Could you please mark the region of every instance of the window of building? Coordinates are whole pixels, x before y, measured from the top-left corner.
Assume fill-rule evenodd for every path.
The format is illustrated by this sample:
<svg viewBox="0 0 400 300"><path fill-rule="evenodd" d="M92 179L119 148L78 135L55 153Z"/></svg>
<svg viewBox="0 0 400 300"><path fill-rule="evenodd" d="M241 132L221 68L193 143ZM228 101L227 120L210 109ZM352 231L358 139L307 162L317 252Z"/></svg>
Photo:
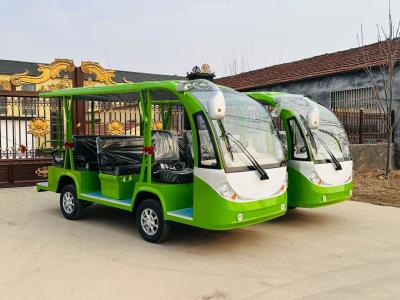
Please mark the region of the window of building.
<svg viewBox="0 0 400 300"><path fill-rule="evenodd" d="M6 97L2 97L1 99L0 97L0 114L6 114L7 104L7 99Z"/></svg>
<svg viewBox="0 0 400 300"><path fill-rule="evenodd" d="M21 86L21 91L35 92L36 90L36 86L35 84L27 83L22 83Z"/></svg>
<svg viewBox="0 0 400 300"><path fill-rule="evenodd" d="M335 91L330 93L331 101L331 108L333 111L348 110L358 110L362 109L367 110L374 110L379 109L379 104L377 100L372 87L365 87L361 88Z"/></svg>

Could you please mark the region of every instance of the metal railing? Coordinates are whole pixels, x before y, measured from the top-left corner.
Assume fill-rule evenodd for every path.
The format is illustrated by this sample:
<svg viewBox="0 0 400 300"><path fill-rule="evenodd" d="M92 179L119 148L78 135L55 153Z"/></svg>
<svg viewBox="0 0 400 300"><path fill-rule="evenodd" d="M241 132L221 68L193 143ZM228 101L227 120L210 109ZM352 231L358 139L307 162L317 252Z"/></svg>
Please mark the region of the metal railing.
<svg viewBox="0 0 400 300"><path fill-rule="evenodd" d="M57 113L60 102L36 97L12 96L0 96L0 159L37 158L47 156L40 148L41 144L53 139L57 139L58 128ZM40 121L45 119L45 123Z"/></svg>
<svg viewBox="0 0 400 300"><path fill-rule="evenodd" d="M0 96L0 159L28 159L49 157L51 152L47 150L60 144L59 140L63 140L64 132L64 125L63 114L59 113L61 108L61 101L57 99L46 99L37 97L15 96ZM106 135L111 134L140 135L140 113L138 105L124 102L104 102L90 101L86 102L84 124L75 122L74 127L81 127L80 134ZM184 120L183 106L173 105L171 109L171 129L178 134L182 132ZM153 129L161 129L158 123L162 122L160 106L156 105L152 107Z"/></svg>
<svg viewBox="0 0 400 300"><path fill-rule="evenodd" d="M334 112L344 127L349 137L350 143L357 144L385 143L387 140L387 114L377 109L373 110L358 109L360 110L352 109L335 109ZM394 111L392 111L390 115L393 123L394 117Z"/></svg>

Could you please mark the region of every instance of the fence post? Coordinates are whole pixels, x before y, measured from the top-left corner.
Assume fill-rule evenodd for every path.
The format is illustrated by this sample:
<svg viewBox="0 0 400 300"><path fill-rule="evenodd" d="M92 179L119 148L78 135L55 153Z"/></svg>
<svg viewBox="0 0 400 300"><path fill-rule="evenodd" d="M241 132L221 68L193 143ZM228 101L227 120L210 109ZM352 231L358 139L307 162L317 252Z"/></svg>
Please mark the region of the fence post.
<svg viewBox="0 0 400 300"><path fill-rule="evenodd" d="M363 134L363 121L364 115L363 117L364 111L361 107L359 115L359 133L358 131L359 137L359 144L362 144L363 142L362 136Z"/></svg>
<svg viewBox="0 0 400 300"><path fill-rule="evenodd" d="M85 103L82 101L77 100L79 101L75 101L74 105L73 126L73 134L78 134L82 135L86 134L86 122ZM73 87L83 87L84 80L83 73L81 67L76 67L73 74Z"/></svg>

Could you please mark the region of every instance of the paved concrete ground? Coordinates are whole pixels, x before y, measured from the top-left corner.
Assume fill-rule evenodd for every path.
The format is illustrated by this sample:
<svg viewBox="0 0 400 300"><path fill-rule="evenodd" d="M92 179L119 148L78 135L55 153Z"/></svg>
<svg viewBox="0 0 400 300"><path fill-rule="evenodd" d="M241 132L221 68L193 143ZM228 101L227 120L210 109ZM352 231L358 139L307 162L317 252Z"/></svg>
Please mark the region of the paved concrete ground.
<svg viewBox="0 0 400 300"><path fill-rule="evenodd" d="M100 206L89 207L85 220L69 221L63 218L58 208L58 195L51 193L34 193L32 187L27 188L0 189L0 299L216 299L325 299L400 299L400 209L353 202L348 202L330 207L312 210L298 209L279 219L250 227L226 232L212 232L178 225L169 241L161 245L155 245L143 241L137 232L132 216L128 213Z"/></svg>

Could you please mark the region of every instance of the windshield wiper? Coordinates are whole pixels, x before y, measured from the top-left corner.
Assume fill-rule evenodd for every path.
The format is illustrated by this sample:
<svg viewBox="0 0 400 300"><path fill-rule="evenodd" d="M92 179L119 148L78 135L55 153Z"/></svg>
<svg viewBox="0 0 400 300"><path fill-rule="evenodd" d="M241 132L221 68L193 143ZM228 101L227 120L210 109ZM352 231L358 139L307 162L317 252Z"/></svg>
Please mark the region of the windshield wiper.
<svg viewBox="0 0 400 300"><path fill-rule="evenodd" d="M317 134L313 133L313 136L317 138L320 143L321 143L328 153L332 160L335 166L335 169L338 170L342 170L342 167L340 163L334 155L330 150L329 148L322 139Z"/></svg>
<svg viewBox="0 0 400 300"><path fill-rule="evenodd" d="M223 137L225 141L227 151L229 152L232 162L234 159L232 145L231 147L230 141L227 135L225 130L224 125L223 125L221 120L218 120L218 124L221 131Z"/></svg>
<svg viewBox="0 0 400 300"><path fill-rule="evenodd" d="M307 124L307 123L303 115L300 115L301 121L302 119L303 124L307 131L307 135L310 137L310 141L315 150L318 151L317 148L316 141L315 143L315 138L317 138L320 143L321 143L328 153L331 158L333 163L334 163L336 171L337 170L342 170L342 167L340 163L334 155L330 150L328 146L325 143L319 136L312 132L311 131Z"/></svg>
<svg viewBox="0 0 400 300"><path fill-rule="evenodd" d="M337 134L335 134L329 131L322 129L318 129L319 131L324 133L330 136L334 139L335 139L335 140L339 147L342 152L343 152L342 146L338 138L337 139L337 135L340 136L339 135L339 134L335 135ZM344 131L342 134L345 133Z"/></svg>
<svg viewBox="0 0 400 300"><path fill-rule="evenodd" d="M305 119L303 115L300 115L300 117L307 132L307 134L310 138L310 142L312 146L315 150L316 151L318 151L318 148L313 135L311 132L310 128L309 128Z"/></svg>
<svg viewBox="0 0 400 300"><path fill-rule="evenodd" d="M235 138L232 134L225 132L225 136L229 136L236 145L242 150L245 155L249 160L252 164L256 171L260 174L260 178L261 180L265 180L269 179L269 177L265 171L259 164L256 160L251 154L240 141Z"/></svg>

